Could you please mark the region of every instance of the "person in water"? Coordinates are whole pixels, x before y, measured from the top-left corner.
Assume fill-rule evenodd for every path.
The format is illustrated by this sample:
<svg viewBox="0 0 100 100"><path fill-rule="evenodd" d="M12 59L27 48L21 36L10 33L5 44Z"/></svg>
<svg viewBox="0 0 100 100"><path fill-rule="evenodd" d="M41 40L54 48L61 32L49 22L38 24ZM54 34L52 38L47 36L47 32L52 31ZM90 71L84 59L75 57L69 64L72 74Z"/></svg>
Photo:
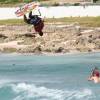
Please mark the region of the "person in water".
<svg viewBox="0 0 100 100"><path fill-rule="evenodd" d="M90 81L94 81L94 83L100 83L100 73L98 68L96 67L95 67L92 72L91 76L89 78Z"/></svg>
<svg viewBox="0 0 100 100"><path fill-rule="evenodd" d="M32 10L29 14L29 18L26 17L26 15L24 15L24 21L28 24L29 24L33 25L36 32L41 36L43 36L43 32L42 31L44 26L44 22L43 21L39 16L41 16L41 14L39 10L40 15L32 15Z"/></svg>

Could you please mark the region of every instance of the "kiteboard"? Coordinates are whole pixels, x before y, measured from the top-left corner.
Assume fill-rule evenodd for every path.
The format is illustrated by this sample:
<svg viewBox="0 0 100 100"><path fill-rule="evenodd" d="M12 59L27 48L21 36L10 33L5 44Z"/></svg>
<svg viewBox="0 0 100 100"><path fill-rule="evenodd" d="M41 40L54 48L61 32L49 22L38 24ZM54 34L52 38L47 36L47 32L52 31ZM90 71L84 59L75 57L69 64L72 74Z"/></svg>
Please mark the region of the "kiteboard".
<svg viewBox="0 0 100 100"><path fill-rule="evenodd" d="M33 10L39 6L39 3L35 2L30 2L32 3L29 3L19 7L18 8L15 12L16 16L18 17L22 16L27 13Z"/></svg>

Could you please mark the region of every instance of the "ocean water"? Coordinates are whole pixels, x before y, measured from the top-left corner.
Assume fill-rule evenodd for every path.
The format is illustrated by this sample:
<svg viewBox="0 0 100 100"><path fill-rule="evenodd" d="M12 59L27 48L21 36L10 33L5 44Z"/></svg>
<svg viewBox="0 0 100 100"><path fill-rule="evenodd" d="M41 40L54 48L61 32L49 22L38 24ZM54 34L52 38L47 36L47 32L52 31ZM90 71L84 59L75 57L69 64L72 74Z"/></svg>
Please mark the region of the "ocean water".
<svg viewBox="0 0 100 100"><path fill-rule="evenodd" d="M40 55L31 55L11 54L0 54L0 100L100 100L100 84L94 84L94 83L87 80L89 75L90 75L91 71L95 66L99 68L100 68L100 53L86 53L82 54L70 54L54 56Z"/></svg>

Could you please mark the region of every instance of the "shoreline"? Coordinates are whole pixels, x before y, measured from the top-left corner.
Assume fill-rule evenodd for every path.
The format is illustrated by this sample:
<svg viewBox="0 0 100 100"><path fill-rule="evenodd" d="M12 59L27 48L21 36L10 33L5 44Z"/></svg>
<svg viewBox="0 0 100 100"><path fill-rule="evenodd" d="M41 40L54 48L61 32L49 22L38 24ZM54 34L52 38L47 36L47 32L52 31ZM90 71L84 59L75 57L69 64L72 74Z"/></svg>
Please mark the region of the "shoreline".
<svg viewBox="0 0 100 100"><path fill-rule="evenodd" d="M75 53L77 52L64 53L47 53L47 52L39 54L33 53L19 53L15 52L9 53L1 53L0 51L0 55L21 55L28 56L32 55L39 56L60 56L73 55L78 55L83 54L81 55L86 54L91 54L100 53L100 51L96 51L92 52L79 52Z"/></svg>

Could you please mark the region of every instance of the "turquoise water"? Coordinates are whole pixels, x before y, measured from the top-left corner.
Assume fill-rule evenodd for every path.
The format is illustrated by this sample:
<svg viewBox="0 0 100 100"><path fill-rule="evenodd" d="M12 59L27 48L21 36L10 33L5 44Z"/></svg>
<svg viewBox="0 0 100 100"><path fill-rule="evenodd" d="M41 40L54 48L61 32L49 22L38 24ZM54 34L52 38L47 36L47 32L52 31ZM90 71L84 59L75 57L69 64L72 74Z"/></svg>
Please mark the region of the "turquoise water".
<svg viewBox="0 0 100 100"><path fill-rule="evenodd" d="M100 53L86 53L82 54L71 54L54 56L38 55L31 55L11 54L0 54L0 100L100 100L100 84L94 84L93 82L87 81L87 79L92 69L96 66L100 68Z"/></svg>

